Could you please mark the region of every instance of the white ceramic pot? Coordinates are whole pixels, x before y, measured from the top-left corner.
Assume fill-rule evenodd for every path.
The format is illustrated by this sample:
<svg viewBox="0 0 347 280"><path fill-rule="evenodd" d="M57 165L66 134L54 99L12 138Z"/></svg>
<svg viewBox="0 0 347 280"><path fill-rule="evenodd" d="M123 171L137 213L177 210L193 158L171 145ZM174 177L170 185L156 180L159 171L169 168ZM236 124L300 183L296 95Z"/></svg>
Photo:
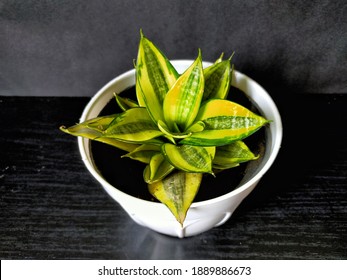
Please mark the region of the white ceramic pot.
<svg viewBox="0 0 347 280"><path fill-rule="evenodd" d="M79 137L78 141L80 153L87 168L90 172L103 187L110 196L119 203L134 221L141 225L161 233L182 238L195 235L206 231L214 227L219 226L226 222L245 197L253 190L259 181L273 163L279 151L282 139L282 125L280 115L275 104L267 92L256 82L240 72L234 71L234 75L232 79L232 85L240 89L249 97L264 117L273 121L265 128L266 140L265 155L260 159L261 163L252 168L248 169L244 178L238 187L232 191L219 197L199 202L194 202L191 206L187 214L183 227L178 223L166 206L158 202L154 202L140 199L129 195L117 189L117 186L110 185L98 172L94 165L90 148L90 140ZM97 92L97 93L90 101L84 110L80 120L81 122L98 116L101 111L105 106L113 97L113 92L121 92L135 84L135 70L131 70L112 80ZM174 60L172 63L178 72L182 73L190 66L193 61L189 60ZM204 68L211 63L204 62Z"/></svg>

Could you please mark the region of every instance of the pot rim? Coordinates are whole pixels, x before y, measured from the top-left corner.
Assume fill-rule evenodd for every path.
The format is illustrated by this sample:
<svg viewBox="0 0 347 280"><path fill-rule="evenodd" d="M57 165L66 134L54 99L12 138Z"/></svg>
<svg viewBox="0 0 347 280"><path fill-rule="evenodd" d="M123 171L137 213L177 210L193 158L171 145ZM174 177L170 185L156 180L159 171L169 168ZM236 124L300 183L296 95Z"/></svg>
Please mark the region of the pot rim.
<svg viewBox="0 0 347 280"><path fill-rule="evenodd" d="M206 200L192 203L191 208L199 207L216 203L234 196L242 192L256 184L269 169L275 160L280 149L283 135L283 129L280 115L276 105L270 96L264 88L251 78L244 74L236 70L233 70L235 76L242 77L257 86L262 92L262 99L266 101L276 119L270 125L275 126L274 129L276 131L275 140L269 157L261 169L246 182L226 194ZM86 149L91 149L89 144L91 140L80 137L78 137L78 144L82 159L90 173L97 179L97 181L103 185L113 189L123 196L134 199L143 203L149 203L150 205L157 204L163 204L159 202L150 201L132 196L120 190L116 187L111 185L107 180L103 178L95 168L91 158L86 154ZM130 78L135 75L135 69L131 69L112 79L106 84L93 96L84 109L81 117L80 122L87 120L89 118L90 112L101 99L105 99L106 92L108 88L117 82ZM170 60L173 65L178 64L185 64L190 65L194 60L187 60L183 59L181 60ZM212 62L203 62L204 68L212 64ZM250 98L253 99L248 93L244 93Z"/></svg>

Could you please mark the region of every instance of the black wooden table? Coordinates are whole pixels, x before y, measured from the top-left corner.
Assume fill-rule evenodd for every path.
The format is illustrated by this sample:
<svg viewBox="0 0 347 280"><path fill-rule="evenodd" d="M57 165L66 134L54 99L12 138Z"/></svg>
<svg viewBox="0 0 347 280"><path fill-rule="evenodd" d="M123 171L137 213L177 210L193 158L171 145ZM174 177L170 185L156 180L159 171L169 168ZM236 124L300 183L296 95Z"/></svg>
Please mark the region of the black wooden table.
<svg viewBox="0 0 347 280"><path fill-rule="evenodd" d="M111 199L87 171L79 156L76 138L61 133L57 128L63 124L68 125L77 122L89 98L15 97L0 97L0 259L347 259L347 95L295 94L287 93L275 99L283 119L284 133L283 144L277 160L250 196L246 198L227 223L197 236L181 240L159 234L135 224L115 201Z"/></svg>

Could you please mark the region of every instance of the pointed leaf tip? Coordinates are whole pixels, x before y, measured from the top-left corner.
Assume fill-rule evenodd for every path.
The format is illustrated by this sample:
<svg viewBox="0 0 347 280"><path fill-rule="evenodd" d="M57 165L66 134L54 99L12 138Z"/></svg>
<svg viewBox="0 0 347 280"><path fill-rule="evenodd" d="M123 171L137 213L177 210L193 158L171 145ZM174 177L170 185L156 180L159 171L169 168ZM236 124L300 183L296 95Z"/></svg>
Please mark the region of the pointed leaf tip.
<svg viewBox="0 0 347 280"><path fill-rule="evenodd" d="M194 121L199 109L204 89L204 79L201 56L201 51L195 60L183 74L179 77L174 85L170 89L166 95L163 104L163 109L165 121L170 130L174 131L175 123L180 129L180 131L185 131Z"/></svg>
<svg viewBox="0 0 347 280"><path fill-rule="evenodd" d="M180 224L183 225L187 212L191 205L199 189L202 179L202 173L196 173L176 172L171 174L164 179L155 183L147 185L151 194L167 206L172 213Z"/></svg>
<svg viewBox="0 0 347 280"><path fill-rule="evenodd" d="M162 105L164 98L169 90L176 81L179 75L178 73L169 60L156 45L142 34L139 46L136 67L136 92L138 103L141 107L146 107L151 118L156 124L158 120L164 119Z"/></svg>
<svg viewBox="0 0 347 280"><path fill-rule="evenodd" d="M196 119L198 121L203 121L205 124L205 129L201 132L194 133L191 137L183 139L178 143L187 145L210 146L221 146L229 144L237 140L240 140L245 138L252 134L267 123L269 122L261 116L256 114L244 107L231 101L219 99L211 99L202 106Z"/></svg>

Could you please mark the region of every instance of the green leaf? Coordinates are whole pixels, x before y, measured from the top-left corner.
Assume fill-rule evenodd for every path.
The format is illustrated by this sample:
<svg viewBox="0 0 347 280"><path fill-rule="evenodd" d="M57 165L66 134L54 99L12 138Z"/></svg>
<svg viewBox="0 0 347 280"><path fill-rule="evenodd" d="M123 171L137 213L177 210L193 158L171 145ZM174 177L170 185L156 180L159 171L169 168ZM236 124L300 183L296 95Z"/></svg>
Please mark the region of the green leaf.
<svg viewBox="0 0 347 280"><path fill-rule="evenodd" d="M224 52L222 52L220 56L214 63L215 64L216 64L222 61L224 56Z"/></svg>
<svg viewBox="0 0 347 280"><path fill-rule="evenodd" d="M139 105L134 101L129 98L124 98L122 97L118 94L114 94L116 101L119 107L124 111L125 111L132 108L139 107Z"/></svg>
<svg viewBox="0 0 347 280"><path fill-rule="evenodd" d="M200 121L198 121L196 122L188 128L187 127L187 132L189 133L200 132L204 130L205 126L204 122ZM191 135L192 134L188 135L191 136Z"/></svg>
<svg viewBox="0 0 347 280"><path fill-rule="evenodd" d="M161 153L157 153L151 157L149 164L145 168L143 176L146 183L153 183L163 179L175 169L166 159Z"/></svg>
<svg viewBox="0 0 347 280"><path fill-rule="evenodd" d="M107 116L94 118L67 128L63 126L60 127L60 130L71 135L75 136L79 136L111 145L120 149L130 152L139 146L138 145L127 143L114 139L105 137L104 132L109 126L113 121L120 114L115 114Z"/></svg>
<svg viewBox="0 0 347 280"><path fill-rule="evenodd" d="M217 98L226 99L229 91L231 78L230 63L229 59L214 64L204 70L205 83L205 87L203 96L203 100Z"/></svg>
<svg viewBox="0 0 347 280"><path fill-rule="evenodd" d="M178 143L183 144L202 146L221 146L229 144L237 140L240 140L246 138L268 122L266 119L256 114L244 107L236 103L227 100L213 99L208 101L203 105L201 107L198 115L196 119L198 121L203 121L205 125L204 131L194 133L189 137L182 140Z"/></svg>
<svg viewBox="0 0 347 280"><path fill-rule="evenodd" d="M161 51L149 40L141 32L141 36L136 65L136 92L139 105L147 108L150 116L155 123L159 120L164 120L162 108L163 101L167 93L176 81L179 75L171 63Z"/></svg>
<svg viewBox="0 0 347 280"><path fill-rule="evenodd" d="M157 142L155 138L163 135L163 133L159 130L157 126L152 120L147 112L146 108L139 107L130 109L118 115L105 131L105 136L110 138L114 138L119 140L128 142L133 143L150 143L148 142L154 139L153 143Z"/></svg>
<svg viewBox="0 0 347 280"><path fill-rule="evenodd" d="M167 143L161 146L162 152L169 162L178 169L188 172L195 172L208 173L213 174L212 169L212 161L214 157L215 151L215 147L203 147L186 145L178 146L171 144Z"/></svg>
<svg viewBox="0 0 347 280"><path fill-rule="evenodd" d="M231 163L229 164L223 165L213 164L213 168L216 174L216 177L218 173L224 170L232 168L237 167L241 164L237 163Z"/></svg>
<svg viewBox="0 0 347 280"><path fill-rule="evenodd" d="M136 160L147 164L150 163L151 158L156 154L161 152L161 150L160 145L146 144L142 144L144 145L141 145L129 153L121 157L128 157L134 160Z"/></svg>
<svg viewBox="0 0 347 280"><path fill-rule="evenodd" d="M163 135L169 137L169 139L175 138L178 139L182 139L191 136L192 132L174 133L169 131L169 129L166 124L162 121L158 121L158 128L166 135ZM173 143L175 143L174 140Z"/></svg>
<svg viewBox="0 0 347 280"><path fill-rule="evenodd" d="M197 58L187 70L179 77L177 81L167 94L164 100L163 106L165 121L170 130L174 131L176 124L180 129L180 131L185 131L194 121L199 109L204 89L204 80L201 56L201 52L199 49L199 54Z"/></svg>
<svg viewBox="0 0 347 280"><path fill-rule="evenodd" d="M221 169L225 169L230 168L237 166L241 163L246 162L251 160L255 160L259 158L259 156L255 156L253 153L243 141L237 141L225 146L217 147L215 156L213 162L213 168Z"/></svg>
<svg viewBox="0 0 347 280"><path fill-rule="evenodd" d="M186 217L187 212L191 205L199 189L202 179L202 173L197 173L175 172L164 179L155 183L147 185L151 194L168 207L179 223L183 226L184 221Z"/></svg>
<svg viewBox="0 0 347 280"><path fill-rule="evenodd" d="M130 152L137 148L139 146L136 144L129 143L121 141L120 141L116 139L104 137L100 137L93 140L104 143L120 149L125 151Z"/></svg>
<svg viewBox="0 0 347 280"><path fill-rule="evenodd" d="M100 132L104 132L112 122L113 120L119 116L119 114L113 114L111 115L98 117L88 120L84 121L84 122L74 126L76 130L77 128L77 126L84 127Z"/></svg>

